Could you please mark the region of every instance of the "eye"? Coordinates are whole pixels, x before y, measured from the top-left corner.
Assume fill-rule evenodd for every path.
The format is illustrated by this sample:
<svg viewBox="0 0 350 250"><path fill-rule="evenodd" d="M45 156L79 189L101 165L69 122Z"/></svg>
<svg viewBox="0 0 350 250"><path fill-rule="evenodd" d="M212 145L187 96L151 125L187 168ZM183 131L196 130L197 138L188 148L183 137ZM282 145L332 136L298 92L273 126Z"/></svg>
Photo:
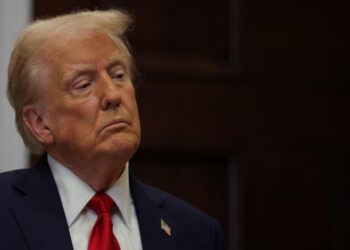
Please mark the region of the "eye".
<svg viewBox="0 0 350 250"><path fill-rule="evenodd" d="M87 82L85 83L84 83L80 85L79 85L75 88L79 89L83 89L87 88L92 84L88 82Z"/></svg>
<svg viewBox="0 0 350 250"><path fill-rule="evenodd" d="M74 85L73 89L77 89L80 90L78 89L82 90L88 88L91 84L91 82L87 81L79 81L78 83Z"/></svg>
<svg viewBox="0 0 350 250"><path fill-rule="evenodd" d="M119 80L123 80L125 77L125 70L122 68L118 67L118 68L111 72L110 75L112 79Z"/></svg>
<svg viewBox="0 0 350 250"><path fill-rule="evenodd" d="M71 92L73 95L77 95L86 94L90 92L92 88L91 87L93 83L91 80L87 79L83 79L78 81L72 86L71 91Z"/></svg>
<svg viewBox="0 0 350 250"><path fill-rule="evenodd" d="M123 79L124 77L124 73L118 73L120 74L116 74L111 77L118 79Z"/></svg>

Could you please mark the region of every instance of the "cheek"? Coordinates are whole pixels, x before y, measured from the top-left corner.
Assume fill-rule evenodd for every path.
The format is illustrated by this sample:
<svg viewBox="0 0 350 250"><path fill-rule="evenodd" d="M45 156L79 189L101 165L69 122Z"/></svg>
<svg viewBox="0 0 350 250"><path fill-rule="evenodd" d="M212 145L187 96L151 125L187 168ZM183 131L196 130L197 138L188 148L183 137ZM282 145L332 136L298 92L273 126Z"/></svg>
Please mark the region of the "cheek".
<svg viewBox="0 0 350 250"><path fill-rule="evenodd" d="M53 114L57 119L61 125L64 124L65 124L68 126L73 126L77 123L79 123L86 119L86 118L89 113L88 111L85 111L81 109L73 109L59 108L61 109L57 109Z"/></svg>
<svg viewBox="0 0 350 250"><path fill-rule="evenodd" d="M140 130L140 124L139 120L138 107L133 88L126 90L126 103L128 110L131 115L133 119L134 125L134 127Z"/></svg>
<svg viewBox="0 0 350 250"><path fill-rule="evenodd" d="M71 100L63 101L57 108L58 112L62 115L67 117L68 119L81 121L82 120L94 120L92 119L98 110L98 106L97 101L93 98L88 98L90 99L78 100Z"/></svg>
<svg viewBox="0 0 350 250"><path fill-rule="evenodd" d="M80 104L82 105L64 105L58 106L52 114L52 125L57 135L58 132L62 136L70 138L70 136L75 137L82 137L83 140L89 134L94 127L95 121L95 112L90 106L85 103Z"/></svg>
<svg viewBox="0 0 350 250"><path fill-rule="evenodd" d="M137 104L134 89L131 83L130 86L131 87L126 88L124 94L125 98L124 102L125 102L131 112L132 111L134 113L138 113Z"/></svg>

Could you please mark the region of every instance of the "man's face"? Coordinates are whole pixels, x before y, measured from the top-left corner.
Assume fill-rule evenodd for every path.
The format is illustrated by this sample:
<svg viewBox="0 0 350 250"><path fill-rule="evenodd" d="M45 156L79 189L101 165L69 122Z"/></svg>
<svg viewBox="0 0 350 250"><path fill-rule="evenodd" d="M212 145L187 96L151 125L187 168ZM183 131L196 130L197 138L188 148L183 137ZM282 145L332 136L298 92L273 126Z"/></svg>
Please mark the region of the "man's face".
<svg viewBox="0 0 350 250"><path fill-rule="evenodd" d="M43 117L53 136L54 140L52 144L48 146L48 150L57 153L62 157L71 154L90 158L103 157L107 155L113 155L130 159L137 149L140 141L140 126L137 105L133 86L131 80L131 74L126 56L106 34L94 32L83 38L70 39L63 44L51 46L45 53L44 60L48 62L49 75L46 84L43 112Z"/></svg>

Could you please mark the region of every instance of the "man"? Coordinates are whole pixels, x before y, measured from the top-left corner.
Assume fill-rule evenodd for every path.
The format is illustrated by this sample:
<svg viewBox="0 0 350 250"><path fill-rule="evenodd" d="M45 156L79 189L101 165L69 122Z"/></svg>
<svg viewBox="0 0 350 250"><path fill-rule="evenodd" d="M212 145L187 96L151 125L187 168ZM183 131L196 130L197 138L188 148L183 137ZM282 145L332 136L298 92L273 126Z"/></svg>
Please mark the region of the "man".
<svg viewBox="0 0 350 250"><path fill-rule="evenodd" d="M123 249L166 250L225 249L222 230L216 221L180 200L137 181L129 172L128 161L135 153L140 143L140 124L132 79L133 73L133 63L124 35L131 21L127 14L116 10L81 12L35 22L27 27L18 38L12 54L9 67L8 97L15 110L17 127L25 143L34 155L46 152L41 160L31 169L8 172L0 175L0 214L1 224L0 249L90 249Z"/></svg>

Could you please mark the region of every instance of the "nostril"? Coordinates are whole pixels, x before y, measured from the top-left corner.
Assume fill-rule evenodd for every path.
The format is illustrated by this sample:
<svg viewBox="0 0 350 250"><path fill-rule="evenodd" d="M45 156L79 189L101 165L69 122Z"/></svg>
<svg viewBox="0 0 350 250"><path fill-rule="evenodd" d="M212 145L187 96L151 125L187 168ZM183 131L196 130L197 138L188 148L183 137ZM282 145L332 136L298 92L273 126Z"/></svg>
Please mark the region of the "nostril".
<svg viewBox="0 0 350 250"><path fill-rule="evenodd" d="M102 103L103 109L112 109L119 106L121 103L121 94L118 88L116 87L115 86L113 90L106 91L105 95L103 97Z"/></svg>

